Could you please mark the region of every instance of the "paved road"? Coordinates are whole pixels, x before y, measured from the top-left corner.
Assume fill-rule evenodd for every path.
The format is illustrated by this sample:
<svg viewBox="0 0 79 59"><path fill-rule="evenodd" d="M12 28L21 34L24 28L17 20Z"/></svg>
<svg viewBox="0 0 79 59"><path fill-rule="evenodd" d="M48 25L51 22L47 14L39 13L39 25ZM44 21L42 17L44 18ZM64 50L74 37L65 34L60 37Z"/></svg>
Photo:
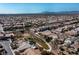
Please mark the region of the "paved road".
<svg viewBox="0 0 79 59"><path fill-rule="evenodd" d="M7 52L7 55L13 55L12 49L11 49L10 45L10 41L8 40L0 40L0 44L2 44L4 48Z"/></svg>
<svg viewBox="0 0 79 59"><path fill-rule="evenodd" d="M12 49L11 48L10 44L11 40L9 39L5 40L0 40L0 44L2 44L4 48L7 52L7 55L13 55L14 54ZM0 32L4 32L3 29L2 24L0 24Z"/></svg>

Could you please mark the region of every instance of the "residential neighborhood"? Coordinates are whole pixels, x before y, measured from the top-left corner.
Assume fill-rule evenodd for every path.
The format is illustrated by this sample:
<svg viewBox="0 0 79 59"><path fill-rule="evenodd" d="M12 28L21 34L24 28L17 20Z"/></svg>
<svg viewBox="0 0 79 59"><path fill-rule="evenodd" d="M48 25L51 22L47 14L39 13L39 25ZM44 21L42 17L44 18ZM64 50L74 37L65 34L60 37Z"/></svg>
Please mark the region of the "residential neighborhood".
<svg viewBox="0 0 79 59"><path fill-rule="evenodd" d="M31 15L25 14L21 15L20 13L20 15L16 14L17 15L0 15L0 44L2 48L0 48L0 54L7 55L11 55L9 54L14 55L71 55L75 54L78 55L79 53L79 15L77 14L72 14L74 15L68 14L69 15L65 14L56 15L52 14L29 14Z"/></svg>

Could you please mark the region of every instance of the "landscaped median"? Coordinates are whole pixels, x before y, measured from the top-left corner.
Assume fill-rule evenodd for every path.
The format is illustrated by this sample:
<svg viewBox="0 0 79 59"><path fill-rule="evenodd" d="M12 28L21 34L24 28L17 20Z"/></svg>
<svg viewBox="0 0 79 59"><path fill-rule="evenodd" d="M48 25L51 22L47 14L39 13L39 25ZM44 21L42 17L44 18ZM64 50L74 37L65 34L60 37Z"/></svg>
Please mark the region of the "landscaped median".
<svg viewBox="0 0 79 59"><path fill-rule="evenodd" d="M43 50L48 51L50 52L51 50L51 46L45 41L44 40L44 39L40 37L35 34L32 34L31 32L30 37L31 39L32 37L33 41L35 41L41 48L42 46Z"/></svg>

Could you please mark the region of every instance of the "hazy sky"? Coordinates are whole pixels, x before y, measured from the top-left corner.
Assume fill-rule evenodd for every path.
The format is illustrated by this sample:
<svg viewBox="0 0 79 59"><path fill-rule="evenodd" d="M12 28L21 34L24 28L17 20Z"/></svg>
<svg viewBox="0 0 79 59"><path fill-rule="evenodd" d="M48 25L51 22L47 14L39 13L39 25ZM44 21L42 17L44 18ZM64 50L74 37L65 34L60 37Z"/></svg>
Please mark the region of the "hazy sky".
<svg viewBox="0 0 79 59"><path fill-rule="evenodd" d="M38 13L46 11L50 12L54 12L67 11L79 11L79 3L62 3L64 4L60 3L15 3L17 4L13 3L7 3L9 4L4 3L0 3L0 13Z"/></svg>

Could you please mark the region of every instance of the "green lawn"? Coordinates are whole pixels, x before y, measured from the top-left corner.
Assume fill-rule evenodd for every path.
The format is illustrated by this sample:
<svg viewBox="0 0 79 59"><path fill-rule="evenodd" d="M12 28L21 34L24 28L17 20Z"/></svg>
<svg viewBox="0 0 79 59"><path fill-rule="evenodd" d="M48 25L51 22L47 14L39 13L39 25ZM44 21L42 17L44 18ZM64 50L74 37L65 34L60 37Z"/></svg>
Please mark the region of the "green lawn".
<svg viewBox="0 0 79 59"><path fill-rule="evenodd" d="M36 36L32 35L29 37L31 37L33 41L34 41L40 45L45 49L49 49L49 46L40 38Z"/></svg>

